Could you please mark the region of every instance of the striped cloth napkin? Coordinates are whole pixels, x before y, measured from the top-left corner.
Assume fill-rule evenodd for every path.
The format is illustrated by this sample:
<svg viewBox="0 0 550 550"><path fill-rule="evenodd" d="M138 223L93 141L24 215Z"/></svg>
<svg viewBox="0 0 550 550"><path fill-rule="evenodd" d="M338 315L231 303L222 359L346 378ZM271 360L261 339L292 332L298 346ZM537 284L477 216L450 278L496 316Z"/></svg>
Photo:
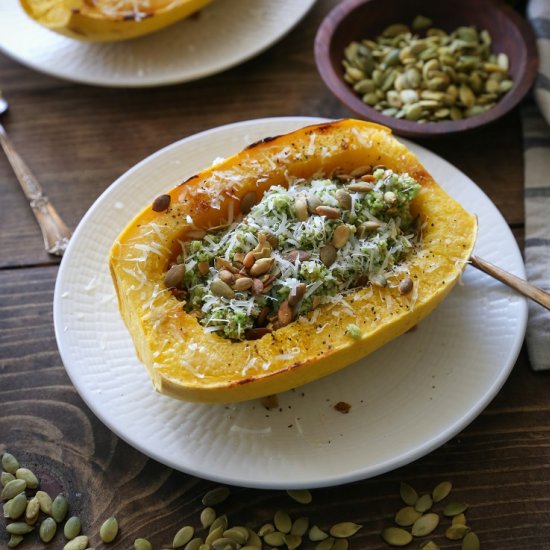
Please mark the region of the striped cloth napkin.
<svg viewBox="0 0 550 550"><path fill-rule="evenodd" d="M525 258L527 277L530 282L548 291L550 290L550 0L530 0L527 9L527 16L536 34L540 61L539 74L535 85L534 94L538 108L533 104L527 105L522 109L523 120L525 175L524 185L525 221ZM531 364L534 370L543 370L550 369L550 312L532 301L529 304L529 318L526 338Z"/></svg>

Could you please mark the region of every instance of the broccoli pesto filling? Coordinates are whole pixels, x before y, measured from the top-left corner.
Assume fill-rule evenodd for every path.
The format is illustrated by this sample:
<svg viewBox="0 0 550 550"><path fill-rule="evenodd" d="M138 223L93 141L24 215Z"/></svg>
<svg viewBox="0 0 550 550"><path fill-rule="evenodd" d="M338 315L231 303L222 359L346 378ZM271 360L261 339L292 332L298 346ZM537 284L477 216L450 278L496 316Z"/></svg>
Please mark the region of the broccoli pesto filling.
<svg viewBox="0 0 550 550"><path fill-rule="evenodd" d="M221 230L210 230L202 239L186 242L177 264L167 272L166 283L185 302L184 307L207 331L232 340L254 339L288 324L298 317L361 285L372 284L385 287L389 275L416 245L418 240L417 224L410 211L410 202L418 193L420 185L406 173L399 174L382 167L361 176L342 174L297 181L287 188L274 185L240 220Z"/></svg>

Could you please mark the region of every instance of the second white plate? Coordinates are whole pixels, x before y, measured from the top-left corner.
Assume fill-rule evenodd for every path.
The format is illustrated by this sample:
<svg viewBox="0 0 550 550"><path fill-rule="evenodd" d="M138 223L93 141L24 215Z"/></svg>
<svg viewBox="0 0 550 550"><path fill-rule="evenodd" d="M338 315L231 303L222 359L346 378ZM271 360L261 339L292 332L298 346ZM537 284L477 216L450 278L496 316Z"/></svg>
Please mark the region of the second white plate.
<svg viewBox="0 0 550 550"><path fill-rule="evenodd" d="M156 196L212 163L215 157L226 156L263 137L283 133L318 120L309 118L281 118L248 121L211 130L175 143L141 162L115 182L94 204L76 230L61 265L54 295L54 317L57 340L65 367L76 388L95 414L121 438L159 462L198 476L231 484L269 488L309 488L343 483L378 475L422 456L450 439L474 419L498 392L514 364L523 341L527 310L525 300L494 280L468 267L462 283L416 331L403 335L375 353L336 374L279 396L280 409L267 411L256 401L224 406L180 402L155 393L145 369L136 358L131 339L119 315L107 263L110 246L127 223ZM520 253L506 222L485 194L465 175L436 155L407 141L438 182L480 220L476 253L519 276L525 276ZM351 411L345 416L332 408L339 400L351 404Z"/></svg>
<svg viewBox="0 0 550 550"><path fill-rule="evenodd" d="M268 48L293 28L314 4L315 0L282 0L262 2L257 0L216 0L202 10L197 17L192 17L156 33L130 41L107 43L87 43L65 37L48 30L33 21L24 13L17 0L0 0L0 50L23 64L41 72L76 82L114 87L146 87L186 82L217 73L241 63Z"/></svg>

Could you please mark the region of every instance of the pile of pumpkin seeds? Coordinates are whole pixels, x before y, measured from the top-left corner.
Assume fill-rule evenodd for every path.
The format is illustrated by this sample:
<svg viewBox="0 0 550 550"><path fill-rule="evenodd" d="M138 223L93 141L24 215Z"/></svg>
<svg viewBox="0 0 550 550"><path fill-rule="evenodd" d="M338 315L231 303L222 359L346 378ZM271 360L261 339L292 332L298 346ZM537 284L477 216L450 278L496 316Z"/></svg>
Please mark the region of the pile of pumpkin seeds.
<svg viewBox="0 0 550 550"><path fill-rule="evenodd" d="M432 26L432 20L418 15L410 26L398 23L388 26L381 35L372 40L368 39L351 42L344 50L344 78L367 105L387 116L419 122L457 120L478 115L492 108L514 85L509 73L509 59L505 53L492 53L491 48L492 38L487 30L478 30L474 27L462 26L450 33Z"/></svg>
<svg viewBox="0 0 550 550"><path fill-rule="evenodd" d="M439 550L439 546L432 540L425 538L435 532L440 524L441 517L434 509L434 505L441 503L449 497L452 489L452 482L444 481L434 487L431 494L426 493L421 495L409 484L402 482L400 486L400 496L406 506L397 511L394 518L396 526L387 527L382 531L381 536L386 543L394 547L405 546L412 542L414 538L423 538L420 547L424 550ZM445 518L449 518L451 522L445 529L445 537L451 541L461 541L461 550L480 550L480 540L467 524L465 515L468 505L457 501L448 500L443 506L441 513Z"/></svg>
<svg viewBox="0 0 550 550"><path fill-rule="evenodd" d="M39 479L30 469L20 466L18 460L10 453L5 452L2 456L2 471L0 478L2 489L0 497L4 502L3 507L3 514L7 522L6 531L11 535L7 545L9 549L17 547L23 541L25 536L38 529L38 535L41 541L46 544L52 541L63 523L63 535L66 541L62 550L84 550L88 548L89 537L81 533L82 525L79 516L71 516L67 519L69 512L69 503L65 495L59 494L53 498L46 492L39 489ZM118 534L118 523L115 517L110 517L100 527L100 538L105 543L113 542Z"/></svg>
<svg viewBox="0 0 550 550"><path fill-rule="evenodd" d="M244 526L230 526L227 514L218 515L214 507L224 502L230 495L230 489L222 485L207 492L202 499L203 508L199 515L200 527L185 524L174 535L172 541L161 547L188 550L257 550L266 545L271 548L284 548L291 550L298 548L306 541L314 543L315 550L347 550L349 545L348 539L361 529L361 525L348 521L333 524L329 529L323 530L304 515L293 520L285 510L276 510L272 521L263 525L256 531ZM63 534L66 540L63 550L95 550L88 547L89 537L81 534L81 519L74 515L65 521L69 510L68 500L62 494L52 499L46 492L38 490L39 480L30 470L20 467L16 458L8 452L2 455L2 470L1 480L3 488L1 497L4 501L4 516L8 522L6 529L11 536L7 548L14 548L24 541L24 536L38 528L41 541L46 544L54 540L59 527L64 521ZM106 544L115 541L119 531L118 521L113 515L102 523L99 534L101 541ZM313 501L309 490L287 490L288 497L305 506ZM134 550L154 550L153 545L145 538L137 538L134 542ZM25 490L32 490L34 494L28 500Z"/></svg>

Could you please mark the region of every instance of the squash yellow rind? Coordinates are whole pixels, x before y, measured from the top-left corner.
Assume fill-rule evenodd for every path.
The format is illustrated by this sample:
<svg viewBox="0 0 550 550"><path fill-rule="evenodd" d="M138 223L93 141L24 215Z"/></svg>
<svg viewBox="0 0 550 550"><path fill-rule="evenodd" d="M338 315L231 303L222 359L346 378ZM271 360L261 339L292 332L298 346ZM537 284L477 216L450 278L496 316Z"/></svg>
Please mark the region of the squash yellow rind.
<svg viewBox="0 0 550 550"><path fill-rule="evenodd" d="M288 390L330 374L368 354L413 327L440 303L459 279L475 244L477 225L475 217L468 213L437 184L411 151L396 140L386 127L358 120L342 120L307 127L285 135L266 139L203 171L168 192L171 198L169 209L160 213L148 206L127 226L113 245L110 256L110 266L122 316L132 337L139 358L147 368L155 387L160 392L182 400L225 403L250 399ZM259 196L273 184L287 185L288 177L308 178L319 172L329 173L338 168L349 171L359 166L380 164L399 172L408 172L422 187L410 208L423 220L420 247L406 259L407 274L397 273L386 288L367 286L342 297L340 302L324 306L258 340L233 342L205 331L195 318L183 311L182 304L164 286L164 275L189 231L216 226L239 214L239 199L253 189ZM397 286L406 275L414 281L414 291L402 297ZM346 331L352 322L361 329L361 338L353 339Z"/></svg>
<svg viewBox="0 0 550 550"><path fill-rule="evenodd" d="M211 0L48 0L20 0L21 5L26 13L37 22L51 30L68 37L86 41L101 42L121 41L135 38L155 32L188 17L213 1Z"/></svg>

